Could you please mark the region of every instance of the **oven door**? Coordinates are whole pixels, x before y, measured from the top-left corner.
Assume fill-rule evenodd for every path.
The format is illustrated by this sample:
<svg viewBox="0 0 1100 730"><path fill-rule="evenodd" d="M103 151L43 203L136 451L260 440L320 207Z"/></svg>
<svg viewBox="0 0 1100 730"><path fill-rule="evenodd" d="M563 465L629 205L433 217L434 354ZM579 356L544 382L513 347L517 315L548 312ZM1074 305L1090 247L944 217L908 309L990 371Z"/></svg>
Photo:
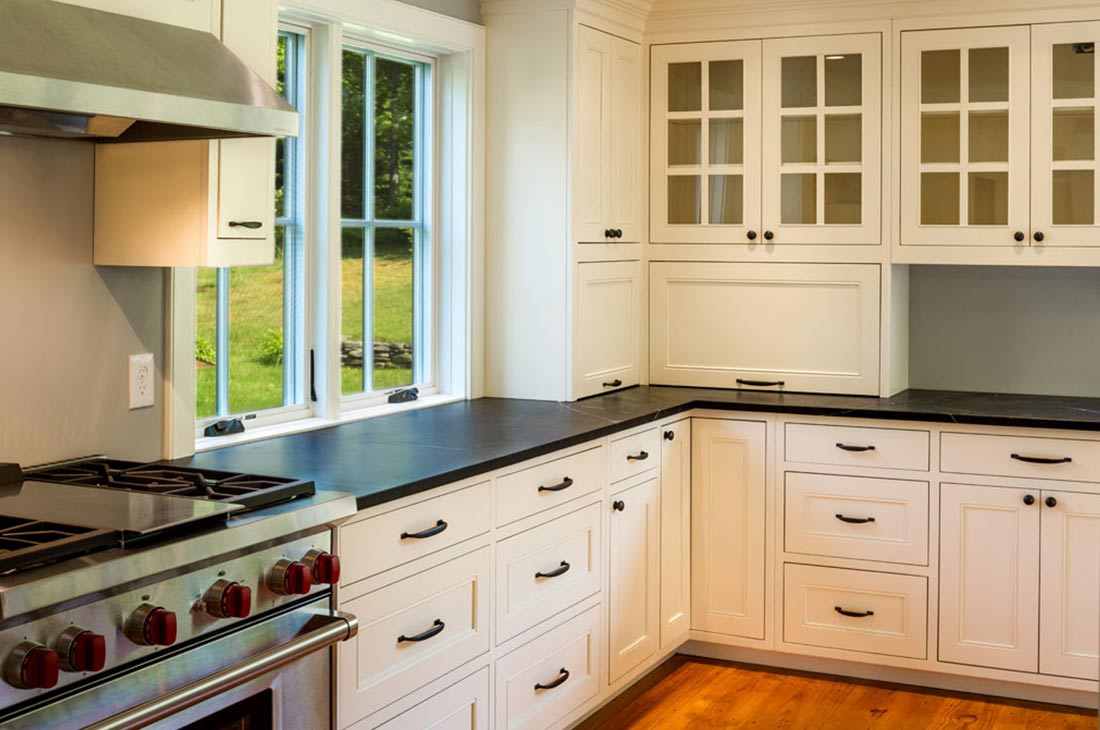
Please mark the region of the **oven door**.
<svg viewBox="0 0 1100 730"><path fill-rule="evenodd" d="M327 730L332 727L331 646L356 634L358 621L352 616L329 609L330 595L288 609L201 644L154 656L151 662L122 670L93 684L4 721L3 728L70 730L127 730L135 727L161 730Z"/></svg>

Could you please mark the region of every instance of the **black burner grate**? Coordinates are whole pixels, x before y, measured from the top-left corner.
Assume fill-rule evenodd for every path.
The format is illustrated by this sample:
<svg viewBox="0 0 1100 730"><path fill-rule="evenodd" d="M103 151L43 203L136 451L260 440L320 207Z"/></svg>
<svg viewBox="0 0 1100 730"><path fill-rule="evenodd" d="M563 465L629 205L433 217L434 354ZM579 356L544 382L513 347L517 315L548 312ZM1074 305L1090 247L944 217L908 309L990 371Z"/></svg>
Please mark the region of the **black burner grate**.
<svg viewBox="0 0 1100 730"><path fill-rule="evenodd" d="M74 526L64 524L0 516L0 573L23 569L62 558L70 557L101 548L118 545L118 535L113 531Z"/></svg>

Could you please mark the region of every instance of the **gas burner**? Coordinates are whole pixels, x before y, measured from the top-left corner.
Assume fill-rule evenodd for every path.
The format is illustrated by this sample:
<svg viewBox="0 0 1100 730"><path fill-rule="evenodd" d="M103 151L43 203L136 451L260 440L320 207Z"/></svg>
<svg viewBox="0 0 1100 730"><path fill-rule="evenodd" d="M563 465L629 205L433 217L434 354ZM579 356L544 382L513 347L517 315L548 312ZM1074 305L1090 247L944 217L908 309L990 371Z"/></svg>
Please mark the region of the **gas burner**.
<svg viewBox="0 0 1100 730"><path fill-rule="evenodd" d="M0 573L22 570L63 557L67 557L118 544L118 538L115 532L65 524L0 516Z"/></svg>

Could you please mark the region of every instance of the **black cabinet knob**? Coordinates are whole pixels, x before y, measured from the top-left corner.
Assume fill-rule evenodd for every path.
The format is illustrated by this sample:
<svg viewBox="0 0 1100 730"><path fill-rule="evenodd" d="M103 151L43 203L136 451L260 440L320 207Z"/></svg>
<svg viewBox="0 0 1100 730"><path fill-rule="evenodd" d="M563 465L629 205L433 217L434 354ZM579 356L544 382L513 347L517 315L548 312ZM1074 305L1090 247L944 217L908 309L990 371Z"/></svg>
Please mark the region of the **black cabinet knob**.
<svg viewBox="0 0 1100 730"><path fill-rule="evenodd" d="M1045 236L1042 231L1035 232L1033 237L1036 242L1042 242L1045 240Z"/></svg>
<svg viewBox="0 0 1100 730"><path fill-rule="evenodd" d="M1058 503L1057 499L1053 496L1048 496L1045 500L1045 504L1050 508L1056 507Z"/></svg>
<svg viewBox="0 0 1100 730"><path fill-rule="evenodd" d="M612 509L615 511L620 511L620 512L625 510L625 502L622 500L617 500L612 503Z"/></svg>
<svg viewBox="0 0 1100 730"><path fill-rule="evenodd" d="M757 232L753 230L749 230L746 235L748 240L752 241L756 240L757 236Z"/></svg>
<svg viewBox="0 0 1100 730"><path fill-rule="evenodd" d="M675 432L671 430L666 430L663 434L664 439L668 441L673 441L675 437Z"/></svg>
<svg viewBox="0 0 1100 730"><path fill-rule="evenodd" d="M1022 231L1017 231L1014 235L1014 240L1018 242L1024 241L1026 237Z"/></svg>
<svg viewBox="0 0 1100 730"><path fill-rule="evenodd" d="M620 239L624 236L622 229L616 229L615 232L615 237L619 239Z"/></svg>
<svg viewBox="0 0 1100 730"><path fill-rule="evenodd" d="M1023 501L1025 505L1030 506L1035 503L1035 497L1029 494L1024 496Z"/></svg>
<svg viewBox="0 0 1100 730"><path fill-rule="evenodd" d="M614 236L614 230L612 229L605 229L605 234L604 234L606 238L613 238Z"/></svg>
<svg viewBox="0 0 1100 730"><path fill-rule="evenodd" d="M765 240L769 241L773 240L775 236L773 232L769 230L770 231L765 231L764 236Z"/></svg>

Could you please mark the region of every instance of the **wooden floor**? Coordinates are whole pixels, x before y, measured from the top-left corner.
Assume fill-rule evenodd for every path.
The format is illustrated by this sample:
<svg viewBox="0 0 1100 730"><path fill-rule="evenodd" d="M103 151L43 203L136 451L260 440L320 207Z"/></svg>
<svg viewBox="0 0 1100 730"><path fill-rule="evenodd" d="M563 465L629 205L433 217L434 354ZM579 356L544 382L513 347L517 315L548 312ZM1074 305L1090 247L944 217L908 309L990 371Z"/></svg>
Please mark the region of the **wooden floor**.
<svg viewBox="0 0 1100 730"><path fill-rule="evenodd" d="M794 672L782 672L751 666L678 656L671 659L583 724L580 730L660 730L730 728L749 728L763 730L986 730L1097 730L1096 711L969 695Z"/></svg>

